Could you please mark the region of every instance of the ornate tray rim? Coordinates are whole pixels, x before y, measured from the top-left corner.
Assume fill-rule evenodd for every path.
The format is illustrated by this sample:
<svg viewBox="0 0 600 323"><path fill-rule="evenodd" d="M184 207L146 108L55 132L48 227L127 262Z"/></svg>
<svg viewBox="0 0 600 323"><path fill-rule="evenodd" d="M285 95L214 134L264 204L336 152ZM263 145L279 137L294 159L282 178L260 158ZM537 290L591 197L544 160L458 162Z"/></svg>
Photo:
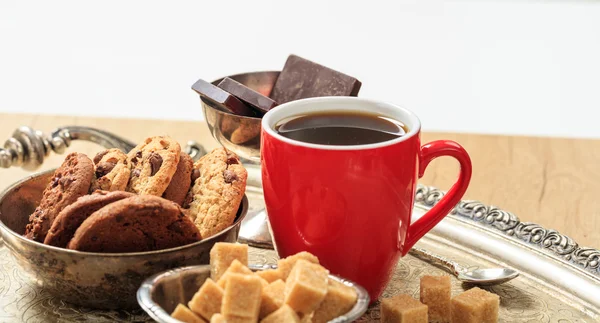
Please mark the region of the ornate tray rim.
<svg viewBox="0 0 600 323"><path fill-rule="evenodd" d="M576 268L600 281L600 250L594 248L581 246L571 238L556 231L531 222L523 222L514 214L491 205L487 205L476 200L461 200L455 207L448 216L495 233L500 235L504 238L543 252L547 256ZM429 186L418 184L415 194L415 206L430 208L437 204L444 195L445 191Z"/></svg>

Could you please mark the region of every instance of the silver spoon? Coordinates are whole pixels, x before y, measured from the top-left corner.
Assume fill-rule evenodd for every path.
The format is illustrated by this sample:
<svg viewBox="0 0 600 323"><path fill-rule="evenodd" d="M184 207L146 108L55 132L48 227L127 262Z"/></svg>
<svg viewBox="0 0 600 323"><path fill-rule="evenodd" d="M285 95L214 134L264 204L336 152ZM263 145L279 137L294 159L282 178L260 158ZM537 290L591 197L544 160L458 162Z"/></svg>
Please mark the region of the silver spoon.
<svg viewBox="0 0 600 323"><path fill-rule="evenodd" d="M411 254L420 258L424 258L437 265L439 265L447 269L460 280L467 283L486 286L501 284L519 276L519 272L515 270L507 268L494 268L478 269L470 271L457 263L439 255L437 255L429 251L414 246L409 252Z"/></svg>

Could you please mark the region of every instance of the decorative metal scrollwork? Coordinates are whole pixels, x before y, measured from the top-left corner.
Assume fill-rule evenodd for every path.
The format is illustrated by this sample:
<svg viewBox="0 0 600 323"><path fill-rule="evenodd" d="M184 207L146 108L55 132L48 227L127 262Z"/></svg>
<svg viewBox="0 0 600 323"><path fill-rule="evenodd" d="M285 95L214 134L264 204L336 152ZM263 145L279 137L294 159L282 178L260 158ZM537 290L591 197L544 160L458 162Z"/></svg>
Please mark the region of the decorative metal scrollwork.
<svg viewBox="0 0 600 323"><path fill-rule="evenodd" d="M571 238L565 236L554 230L548 230L535 223L521 222L516 230L516 236L521 239L529 243L538 245L545 249L549 249L556 254L562 256L568 260L571 258L571 254L578 248L578 244L574 242Z"/></svg>
<svg viewBox="0 0 600 323"><path fill-rule="evenodd" d="M589 248L579 248L571 254L571 261L577 264L587 270L592 271L600 272L600 251L595 249Z"/></svg>
<svg viewBox="0 0 600 323"><path fill-rule="evenodd" d="M528 244L540 249L552 256L566 260L595 275L600 276L600 250L580 246L571 238L561 234L555 230L546 229L536 223L521 222L518 217L511 213L493 206L489 206L477 201L461 201L451 212L450 216L472 221L476 224L491 227L503 233L511 238L524 241ZM428 207L432 207L444 196L445 192L435 188L419 185L416 190L415 203Z"/></svg>
<svg viewBox="0 0 600 323"><path fill-rule="evenodd" d="M421 185L418 185L415 194L415 203L419 203L429 207L431 207L438 203L445 194L446 193L435 188Z"/></svg>
<svg viewBox="0 0 600 323"><path fill-rule="evenodd" d="M519 219L513 214L493 206L487 206L477 201L461 201L455 208L453 213L463 217L467 217L478 222L483 222L512 236L514 234L514 230L519 223Z"/></svg>

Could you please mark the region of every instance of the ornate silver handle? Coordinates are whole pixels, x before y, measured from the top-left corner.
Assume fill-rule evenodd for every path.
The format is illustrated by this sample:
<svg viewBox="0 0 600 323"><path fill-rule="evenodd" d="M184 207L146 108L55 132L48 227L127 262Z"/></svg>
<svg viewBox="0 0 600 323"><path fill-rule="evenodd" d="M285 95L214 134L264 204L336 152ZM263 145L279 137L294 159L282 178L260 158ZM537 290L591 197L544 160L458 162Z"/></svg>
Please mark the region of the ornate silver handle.
<svg viewBox="0 0 600 323"><path fill-rule="evenodd" d="M69 147L72 140L81 140L93 142L107 148L116 148L128 152L135 147L135 144L128 140L103 130L88 127L76 126L69 126L61 127L52 132L50 136L45 136L41 131L37 131L29 127L23 126L15 130L11 138L6 141L4 145L4 149L0 148L0 167L7 168L15 166L19 166L27 170L34 170L42 165L45 157L49 156L50 152L53 151L58 154L64 153L67 147ZM199 144L193 141L189 141L184 149L192 158L195 161L206 153L205 149Z"/></svg>
<svg viewBox="0 0 600 323"><path fill-rule="evenodd" d="M456 262L448 259L442 256L438 255L426 250L413 246L409 252L412 255L421 258L423 258L436 265L441 266L450 271L456 276L463 272L466 272L467 270Z"/></svg>

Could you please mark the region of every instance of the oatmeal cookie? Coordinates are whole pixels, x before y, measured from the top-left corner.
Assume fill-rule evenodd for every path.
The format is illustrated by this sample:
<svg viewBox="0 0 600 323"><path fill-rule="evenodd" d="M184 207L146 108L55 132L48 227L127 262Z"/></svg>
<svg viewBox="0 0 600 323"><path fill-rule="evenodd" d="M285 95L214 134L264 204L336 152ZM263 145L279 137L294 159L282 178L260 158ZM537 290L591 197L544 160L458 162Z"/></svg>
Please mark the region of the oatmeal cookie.
<svg viewBox="0 0 600 323"><path fill-rule="evenodd" d="M223 148L217 148L197 161L194 166L196 179L190 192L189 213L204 238L214 235L233 224L242 199L245 193L247 177L247 172L236 154Z"/></svg>
<svg viewBox="0 0 600 323"><path fill-rule="evenodd" d="M181 149L179 144L169 137L165 136L149 137L128 153L128 159L131 169L130 179L127 187L127 191L142 195L147 195L162 196L176 171L180 158Z"/></svg>
<svg viewBox="0 0 600 323"><path fill-rule="evenodd" d="M130 170L126 154L118 149L114 148L112 149L104 150L96 155L93 160L95 167L95 175L90 189L91 193L97 190L114 191L123 191L126 189L130 176Z"/></svg>

